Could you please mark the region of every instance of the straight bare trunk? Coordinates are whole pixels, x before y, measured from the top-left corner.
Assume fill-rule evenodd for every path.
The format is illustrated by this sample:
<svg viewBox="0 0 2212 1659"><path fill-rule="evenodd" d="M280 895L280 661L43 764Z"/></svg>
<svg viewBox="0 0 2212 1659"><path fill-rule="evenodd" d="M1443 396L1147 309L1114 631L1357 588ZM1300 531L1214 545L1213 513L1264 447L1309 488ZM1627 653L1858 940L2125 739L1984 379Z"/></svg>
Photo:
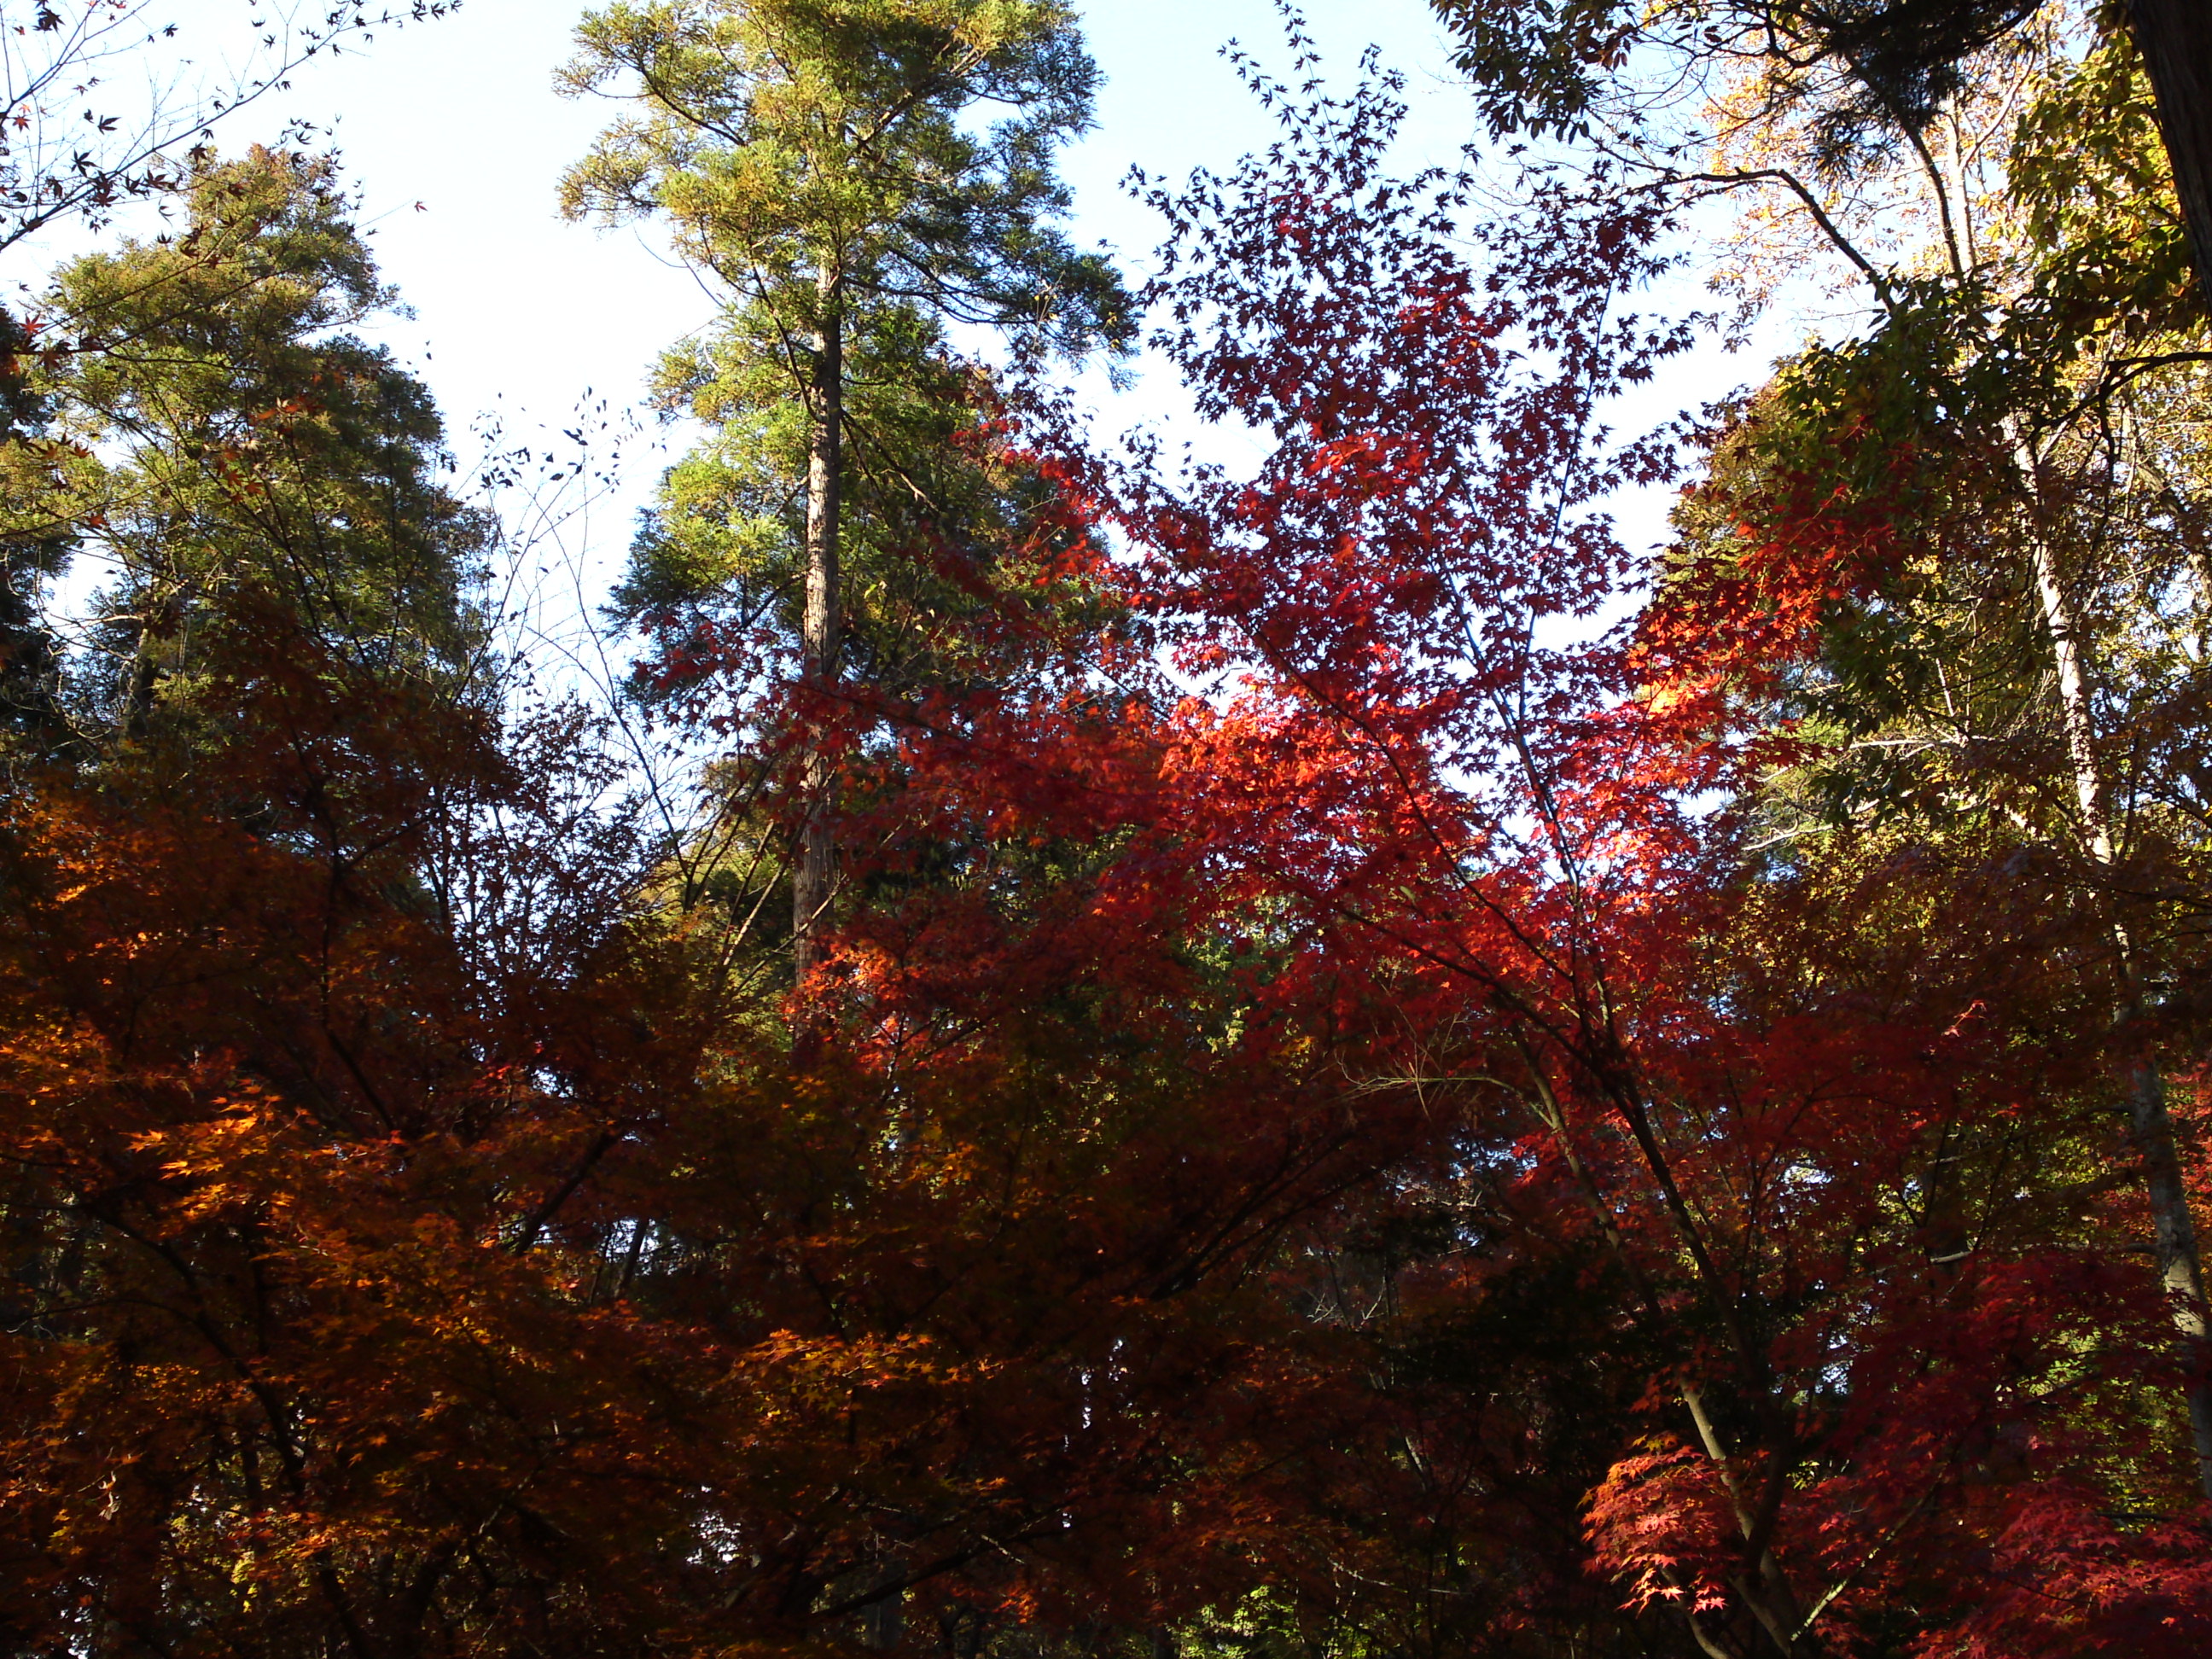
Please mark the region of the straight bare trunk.
<svg viewBox="0 0 2212 1659"><path fill-rule="evenodd" d="M2132 0L2132 29L2154 91L2159 123L2172 171L2187 232L2199 291L2209 310L2212 308L2212 6L2204 0Z"/></svg>
<svg viewBox="0 0 2212 1659"><path fill-rule="evenodd" d="M2155 1054L2140 1033L2146 1011L2137 963L2124 922L2107 912L2123 990L2120 1016L2137 1051L2130 1059L2127 1084L2133 1143L2152 1214L2157 1267L2179 1334L2200 1488L2212 1499L2212 1391L2203 1268L2162 1078ZM2062 728L2088 854L2101 872L2109 872L2116 855L2109 799L2098 754L2081 625L2052 549L2037 526L2028 538L2041 617L2050 641ZM2037 485L2037 459L2024 444L2016 457L2032 502Z"/></svg>
<svg viewBox="0 0 2212 1659"><path fill-rule="evenodd" d="M842 326L841 284L836 264L825 258L817 279L818 321L808 402L810 428L805 538L807 568L801 643L801 676L807 694L819 698L837 682L841 620L838 568L842 435ZM793 952L797 976L802 986L821 957L821 939L835 879L835 848L829 820L834 770L826 733L818 726L810 734L804 772L805 805L793 871Z"/></svg>

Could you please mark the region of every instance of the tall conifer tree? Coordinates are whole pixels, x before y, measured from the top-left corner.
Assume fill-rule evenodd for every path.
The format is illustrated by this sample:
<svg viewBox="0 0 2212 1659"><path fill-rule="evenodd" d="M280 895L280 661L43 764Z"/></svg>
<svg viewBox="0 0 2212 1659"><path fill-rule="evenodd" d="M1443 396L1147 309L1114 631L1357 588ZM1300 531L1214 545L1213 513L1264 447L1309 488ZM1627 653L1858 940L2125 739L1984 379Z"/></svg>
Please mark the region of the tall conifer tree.
<svg viewBox="0 0 2212 1659"><path fill-rule="evenodd" d="M58 271L46 304L70 349L24 359L21 420L0 444L0 544L52 573L78 555L106 573L85 648L69 653L64 713L83 736L143 733L171 684L186 684L240 605L276 604L331 648L372 672L447 679L465 667L471 638L460 594L489 527L442 484L442 423L423 386L355 329L393 302L325 161L258 148L234 161L203 158L185 183L183 234L82 257ZM47 690L20 690L53 717Z"/></svg>
<svg viewBox="0 0 2212 1659"><path fill-rule="evenodd" d="M1068 8L1054 0L667 0L615 7L586 16L566 81L572 91L619 91L635 101L564 181L564 209L574 217L665 217L681 254L724 295L728 310L713 343L670 358L665 389L722 430L664 497L676 533L645 537L629 592L641 606L732 584L766 591L796 637L798 678L819 707L844 676L850 562L888 556L896 530L855 547L852 531L896 517L899 506L945 504L925 475L941 471L962 391L945 331L961 325L998 331L1019 351L1078 353L1126 333L1126 301L1106 261L1076 251L1057 226L1070 200L1053 167L1054 149L1088 125L1096 76ZM830 757L818 724L805 739L805 801L793 872L794 956L801 980L816 963L834 881Z"/></svg>

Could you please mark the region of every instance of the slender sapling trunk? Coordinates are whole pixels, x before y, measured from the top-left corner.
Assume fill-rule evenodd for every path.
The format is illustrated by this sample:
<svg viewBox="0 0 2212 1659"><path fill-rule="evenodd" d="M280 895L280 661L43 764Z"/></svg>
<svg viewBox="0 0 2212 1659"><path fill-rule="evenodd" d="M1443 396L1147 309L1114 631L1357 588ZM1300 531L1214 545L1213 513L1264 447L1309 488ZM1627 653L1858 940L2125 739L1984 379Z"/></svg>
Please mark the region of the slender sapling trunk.
<svg viewBox="0 0 2212 1659"><path fill-rule="evenodd" d="M2157 1266L2179 1334L2186 1375L2185 1392L2201 1490L2212 1499L2212 1384L2203 1268L2161 1073L2148 1043L2136 1036L2126 1079L2132 1137L2152 1214ZM2033 526L2027 538L2041 617L2050 643L2061 726L2087 851L2100 872L2109 872L2116 855L2110 803L2099 758L2081 623L2047 538ZM2123 921L2109 910L2106 918L2119 968L2122 1022L2132 1032L2140 1032L2146 1006L2133 945ZM2014 454L2032 503L2037 490L2037 457L2022 443Z"/></svg>

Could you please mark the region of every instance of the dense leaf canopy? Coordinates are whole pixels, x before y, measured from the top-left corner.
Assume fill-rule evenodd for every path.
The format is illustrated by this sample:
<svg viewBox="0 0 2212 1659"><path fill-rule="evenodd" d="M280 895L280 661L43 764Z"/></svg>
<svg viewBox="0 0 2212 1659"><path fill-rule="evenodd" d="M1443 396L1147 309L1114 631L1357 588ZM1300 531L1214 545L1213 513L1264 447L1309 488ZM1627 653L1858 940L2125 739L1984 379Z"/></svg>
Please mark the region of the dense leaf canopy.
<svg viewBox="0 0 2212 1659"><path fill-rule="evenodd" d="M1278 136L1228 172L1139 185L1164 236L1139 289L1069 241L1056 148L1086 125L1095 78L1069 9L1040 0L673 0L586 15L566 86L627 100L568 185L572 215L651 218L718 288L719 322L663 361L659 396L703 429L665 477L605 617L636 671L602 696L559 691L500 624L499 573L528 549L460 480L429 392L365 334L392 304L331 160L281 149L116 161L111 195L163 198L167 234L104 240L0 326L0 1644L34 1659L812 1659L855 1650L963 1659L2185 1657L2212 1643L2212 1352L2201 1256L2212 929L2212 380L2163 82L2115 19L2069 4L1442 6L1476 82L1468 120L1541 141L1404 173L1401 83L1370 59L1340 91L1290 14L1287 76L1234 56ZM1139 332L1243 465L1099 441L1067 366ZM1746 391L1690 386L1711 323L1678 301L1703 276L1750 308L1792 305L1809 272L1830 319ZM1622 532L1627 492L1675 491L1666 547Z"/></svg>

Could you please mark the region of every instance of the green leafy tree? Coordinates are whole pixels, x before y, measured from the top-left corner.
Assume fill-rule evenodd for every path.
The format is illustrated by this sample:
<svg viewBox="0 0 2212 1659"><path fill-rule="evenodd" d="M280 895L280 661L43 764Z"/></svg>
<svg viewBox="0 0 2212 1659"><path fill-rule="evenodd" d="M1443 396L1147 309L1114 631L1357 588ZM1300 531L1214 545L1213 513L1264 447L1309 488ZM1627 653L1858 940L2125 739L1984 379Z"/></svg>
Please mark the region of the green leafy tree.
<svg viewBox="0 0 2212 1659"><path fill-rule="evenodd" d="M663 615L683 603L732 593L795 641L799 684L822 709L850 669L882 673L903 653L896 612L925 613L939 595L893 570L922 546L973 542L998 512L995 483L963 455L976 432L979 388L951 361L950 330L995 330L1020 354L1079 353L1127 335L1127 301L1106 260L1076 251L1058 227L1070 199L1053 166L1055 149L1089 124L1096 76L1067 7L1053 0L672 0L587 15L567 87L630 95L637 112L615 123L564 181L564 210L580 219L665 218L680 253L726 296L727 311L713 337L669 359L663 392L720 428L704 447L671 475L625 595L636 611ZM805 803L792 879L794 952L802 979L816 961L834 882L830 745L817 725L804 733ZM855 592L873 601L856 662L848 663L848 619Z"/></svg>
<svg viewBox="0 0 2212 1659"><path fill-rule="evenodd" d="M473 637L461 591L489 534L485 522L445 487L441 423L427 391L389 355L350 331L392 302L325 161L261 149L232 163L203 160L190 179L183 233L76 259L56 276L47 311L71 345L34 360L25 385L43 411L36 428L15 432L0 460L0 535L55 566L60 547L108 572L74 669L68 714L83 735L143 733L163 703L184 707L197 661L239 601L279 604L332 649L367 668L447 681L465 671Z"/></svg>

